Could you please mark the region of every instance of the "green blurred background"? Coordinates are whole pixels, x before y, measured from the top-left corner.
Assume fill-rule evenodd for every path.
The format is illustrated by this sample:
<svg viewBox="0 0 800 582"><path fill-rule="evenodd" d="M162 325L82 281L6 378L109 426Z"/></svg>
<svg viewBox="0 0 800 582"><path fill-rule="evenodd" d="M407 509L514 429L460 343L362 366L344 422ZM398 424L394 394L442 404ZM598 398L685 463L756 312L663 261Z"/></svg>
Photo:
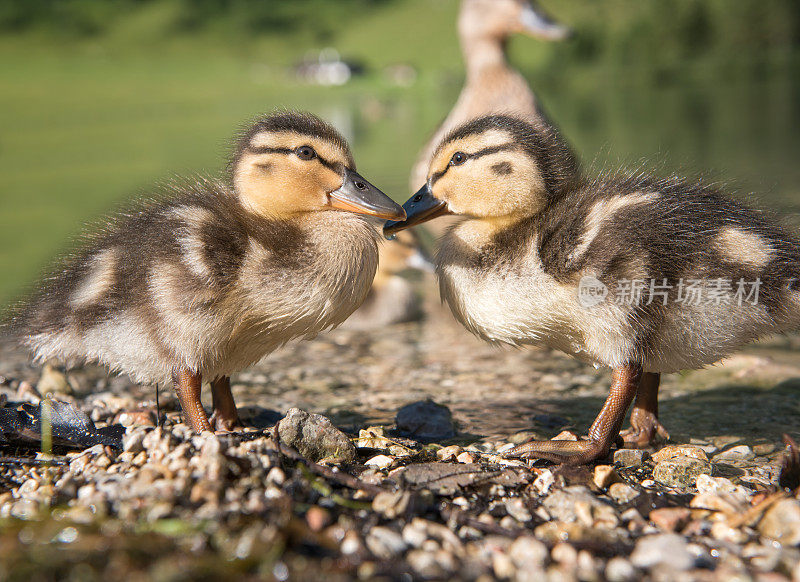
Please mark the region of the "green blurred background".
<svg viewBox="0 0 800 582"><path fill-rule="evenodd" d="M465 78L455 28L458 0L0 0L0 306L7 304L88 224L120 202L176 175L220 172L227 154L229 137L248 119L277 107L307 108L334 122L350 139L362 173L400 201L408 195L408 172L421 146L454 102ZM552 117L591 168L646 167L663 174L677 172L727 183L735 192L750 193L800 227L800 3L795 0L542 0L541 5L556 19L572 27L575 34L568 42L544 43L525 37L513 39L509 52L512 63L524 73ZM291 68L308 54L332 46L346 59L362 65L364 73L343 86L326 87L300 82ZM408 65L417 73L414 82L396 82L397 65Z"/></svg>

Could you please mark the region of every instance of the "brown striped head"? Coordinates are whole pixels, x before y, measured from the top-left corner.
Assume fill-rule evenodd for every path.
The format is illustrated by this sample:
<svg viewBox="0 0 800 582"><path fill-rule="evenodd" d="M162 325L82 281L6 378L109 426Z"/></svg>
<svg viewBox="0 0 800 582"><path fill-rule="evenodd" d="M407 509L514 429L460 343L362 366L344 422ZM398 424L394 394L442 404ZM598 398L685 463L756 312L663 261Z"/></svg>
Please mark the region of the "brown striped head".
<svg viewBox="0 0 800 582"><path fill-rule="evenodd" d="M274 218L282 218L306 212L336 209L385 218L404 216L400 207L355 171L355 164L347 142L337 131L324 121L308 113L278 112L257 122L240 137L231 166L231 175L234 188L242 203L250 212Z"/></svg>
<svg viewBox="0 0 800 582"><path fill-rule="evenodd" d="M520 119L501 115L493 115L475 119L457 128L443 139L432 158L426 185L403 205L409 218L401 223L394 223L384 229L388 234L427 220L446 212L476 218L518 219L535 215L577 179L577 169L575 161L567 147L549 127L532 125Z"/></svg>

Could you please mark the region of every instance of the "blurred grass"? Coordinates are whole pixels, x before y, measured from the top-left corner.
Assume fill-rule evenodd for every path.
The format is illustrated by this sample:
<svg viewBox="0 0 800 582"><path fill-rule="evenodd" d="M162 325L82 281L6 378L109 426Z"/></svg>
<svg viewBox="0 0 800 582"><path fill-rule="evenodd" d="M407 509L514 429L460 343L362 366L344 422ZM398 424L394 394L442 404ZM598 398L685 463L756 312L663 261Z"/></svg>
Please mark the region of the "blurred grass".
<svg viewBox="0 0 800 582"><path fill-rule="evenodd" d="M182 3L173 1L149 2L113 21L103 33L76 36L44 25L0 38L0 306L16 294L90 221L125 199L175 175L218 172L224 165L229 137L248 119L278 107L309 109L333 121L350 137L361 172L400 201L407 195L407 175L419 149L452 105L464 79L455 29L456 0L398 0L384 2L363 11L342 5L340 15L326 13L324 30L300 25L270 34L241 34L226 20L187 32L173 30ZM759 192L768 204L788 214L800 209L800 69L796 50L789 50L792 21L785 19L753 26L739 15L725 16L724 5L714 1L719 18L709 25L690 13L671 15L656 2L550 0L551 13L577 29L573 41L547 45L525 37L513 40L510 58L527 75L549 113L587 161L598 166L652 165L693 174L708 168L743 189ZM366 66L368 74L342 87L328 88L298 84L286 69L310 49L330 45ZM382 67L399 62L412 64L419 72L418 82L407 88L395 87L382 75ZM683 18L681 26L706 26L710 45L666 40L678 30L668 18ZM742 44L736 56L714 39L724 34ZM663 19L644 27L654 13ZM685 1L679 5L693 9L697 2Z"/></svg>

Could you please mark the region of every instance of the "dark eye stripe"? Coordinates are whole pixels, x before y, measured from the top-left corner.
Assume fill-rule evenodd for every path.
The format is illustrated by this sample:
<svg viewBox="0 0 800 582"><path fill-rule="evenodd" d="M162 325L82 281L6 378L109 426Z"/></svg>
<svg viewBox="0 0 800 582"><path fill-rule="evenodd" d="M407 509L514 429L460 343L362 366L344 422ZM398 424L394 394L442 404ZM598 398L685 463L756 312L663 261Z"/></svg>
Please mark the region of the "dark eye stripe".
<svg viewBox="0 0 800 582"><path fill-rule="evenodd" d="M464 152L468 159L478 158L483 156L488 155L502 151L506 151L516 149L515 143L507 143L494 146L490 146L477 151L477 152L471 154ZM448 161L448 164L444 170L436 172L431 176L431 186L444 175L452 166Z"/></svg>
<svg viewBox="0 0 800 582"><path fill-rule="evenodd" d="M274 153L287 154L294 154L296 150L291 148L273 147L264 146L262 147L253 147L251 146L247 148L247 152L254 154ZM316 158L323 166L340 174L344 166L339 162L332 162L325 159L317 153Z"/></svg>

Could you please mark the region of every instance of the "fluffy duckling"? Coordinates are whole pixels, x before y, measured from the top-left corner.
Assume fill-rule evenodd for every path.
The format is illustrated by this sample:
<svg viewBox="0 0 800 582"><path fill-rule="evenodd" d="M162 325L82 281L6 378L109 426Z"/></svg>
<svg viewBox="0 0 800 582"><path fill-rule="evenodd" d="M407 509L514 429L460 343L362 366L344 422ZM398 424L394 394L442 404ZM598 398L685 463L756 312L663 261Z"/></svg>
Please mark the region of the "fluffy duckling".
<svg viewBox="0 0 800 582"><path fill-rule="evenodd" d="M371 288L364 302L341 327L348 329L374 329L390 325L418 320L422 315L421 302L411 282L399 274L411 268L427 272L433 272L433 267L414 231L401 231L392 241L380 247L378 269Z"/></svg>
<svg viewBox="0 0 800 582"><path fill-rule="evenodd" d="M657 393L660 374L711 365L754 339L800 327L800 241L767 216L738 203L712 187L677 179L659 180L640 175L565 182L564 157L547 130L509 116L488 116L471 121L450 133L437 147L425 186L404 204L407 221L386 223L385 234L449 213L467 217L443 237L436 260L441 294L458 320L472 332L489 341L514 345L541 344L614 369L610 395L590 429L587 441L534 441L516 447L511 454L534 456L561 463L580 464L605 457L619 434L626 411L636 397L627 442L640 445L665 432L657 417Z"/></svg>
<svg viewBox="0 0 800 582"><path fill-rule="evenodd" d="M525 34L543 40L559 40L567 37L568 29L550 20L535 3L525 0L462 0L458 21L458 32L466 70L466 82L454 107L421 152L412 170L410 179L412 191L416 191L425 181L432 156L441 139L456 127L474 118L494 113L513 114L527 119L533 123L548 124L535 96L524 77L509 65L506 54L506 47L509 37L515 34Z"/></svg>
<svg viewBox="0 0 800 582"><path fill-rule="evenodd" d="M163 199L112 221L97 237L42 284L12 324L38 360L98 362L141 383L173 382L187 421L193 430L229 430L239 423L228 376L253 363L291 339L312 336L345 320L364 300L372 282L378 260L377 231L363 216L404 218L403 209L358 174L347 142L329 125L308 113L278 112L255 123L239 138L232 162L230 184L199 180L185 187L172 187ZM202 377L211 381L214 412L210 423L200 399Z"/></svg>

